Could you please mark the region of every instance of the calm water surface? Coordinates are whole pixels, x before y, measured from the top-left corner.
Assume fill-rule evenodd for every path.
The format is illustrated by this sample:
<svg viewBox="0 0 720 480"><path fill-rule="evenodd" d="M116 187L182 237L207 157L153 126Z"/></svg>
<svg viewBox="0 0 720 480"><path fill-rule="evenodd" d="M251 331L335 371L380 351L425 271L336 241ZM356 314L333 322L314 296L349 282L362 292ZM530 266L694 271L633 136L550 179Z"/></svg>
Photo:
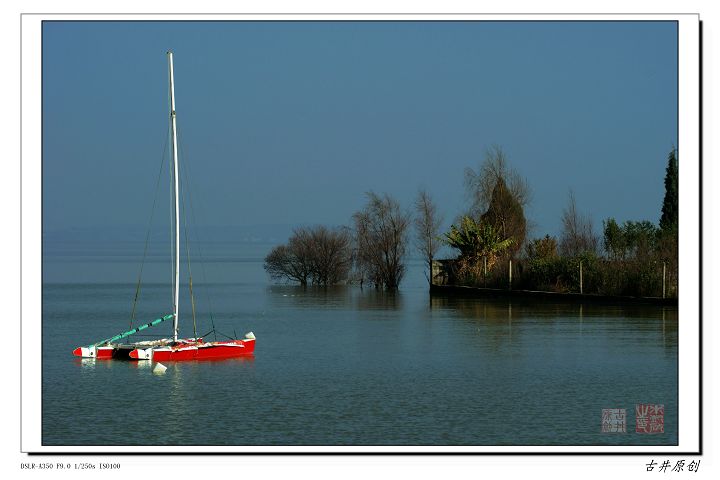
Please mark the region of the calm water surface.
<svg viewBox="0 0 720 480"><path fill-rule="evenodd" d="M255 358L246 360L169 363L165 375L153 375L149 363L81 360L70 355L75 347L105 338L128 328L142 245L120 244L98 250L85 246L46 246L44 253L43 318L43 399L42 438L46 445L677 445L677 308L575 305L429 297L421 263L412 261L400 292L393 295L353 286L320 290L270 284L261 266L269 245L217 245L205 258L205 269L193 265L199 335L211 329L210 310L217 330L230 336L252 330L258 339ZM137 316L144 323L170 312L169 263L153 255L146 265ZM637 403L665 404L665 433L654 435L636 434L634 408ZM628 433L600 433L602 408L626 408ZM181 305L181 335L193 335L189 300ZM171 325L161 325L152 333L169 335Z"/></svg>

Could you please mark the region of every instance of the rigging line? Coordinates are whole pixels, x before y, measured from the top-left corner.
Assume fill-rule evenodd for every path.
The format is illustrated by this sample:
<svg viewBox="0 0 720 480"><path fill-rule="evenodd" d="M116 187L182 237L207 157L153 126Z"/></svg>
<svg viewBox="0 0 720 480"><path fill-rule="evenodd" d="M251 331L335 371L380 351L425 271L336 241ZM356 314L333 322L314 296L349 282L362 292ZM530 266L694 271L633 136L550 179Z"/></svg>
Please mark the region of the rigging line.
<svg viewBox="0 0 720 480"><path fill-rule="evenodd" d="M202 335L198 338L203 338L210 334L211 333L215 333L212 330L208 332L203 335Z"/></svg>
<svg viewBox="0 0 720 480"><path fill-rule="evenodd" d="M181 194L182 210L184 225L184 231L186 251L186 255L189 279L189 289L190 293L193 323L193 337L197 339L196 320L196 316L195 303L193 291L192 276L190 260L190 254L187 230L188 232L188 224L186 215L185 198L184 192L186 188L186 185L184 179L187 176L178 174L181 182ZM185 169L185 161L183 164L183 169Z"/></svg>
<svg viewBox="0 0 720 480"><path fill-rule="evenodd" d="M228 335L222 333L222 332L218 332L216 333L224 337L225 337L230 340L234 340L237 338L234 338Z"/></svg>
<svg viewBox="0 0 720 480"><path fill-rule="evenodd" d="M154 216L163 169L165 161L165 155L167 152L168 142L166 137L166 140L161 158L160 169L158 173L151 212L150 218L148 223L143 254L139 272L137 285L130 318L130 329L133 328L137 303L139 297L142 275L148 249L150 233Z"/></svg>
<svg viewBox="0 0 720 480"><path fill-rule="evenodd" d="M202 253L201 244L197 230L197 225L198 225L195 214L195 210L193 200L192 188L190 188L190 183L189 162L183 165L188 171L188 186L188 198L191 216L193 223L196 227L194 230L195 239L195 243L198 254L201 270L202 281L205 286L204 291L208 304L209 314L214 335L215 341L217 341L217 334L215 333L215 329L213 309L211 300L209 283L207 282L207 278L204 259ZM183 154L183 158L185 158L183 143L179 143L179 149Z"/></svg>

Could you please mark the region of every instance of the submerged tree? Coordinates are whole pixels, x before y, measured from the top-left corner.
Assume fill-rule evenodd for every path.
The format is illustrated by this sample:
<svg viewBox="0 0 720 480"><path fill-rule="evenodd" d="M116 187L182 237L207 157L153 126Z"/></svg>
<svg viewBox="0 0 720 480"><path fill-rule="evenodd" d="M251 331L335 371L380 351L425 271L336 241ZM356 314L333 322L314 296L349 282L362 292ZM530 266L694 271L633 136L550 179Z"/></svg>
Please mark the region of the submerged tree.
<svg viewBox="0 0 720 480"><path fill-rule="evenodd" d="M312 259L311 268L313 283L322 286L337 284L347 279L352 263L352 240L351 235L347 228L329 229L322 225L311 230Z"/></svg>
<svg viewBox="0 0 720 480"><path fill-rule="evenodd" d="M441 245L441 240L439 237L439 232L442 221L442 217L437 211L437 207L434 203L429 193L422 188L418 193L415 203L416 214L415 221L415 226L417 237L417 248L428 266L428 281L432 284L432 266L433 260Z"/></svg>
<svg viewBox="0 0 720 480"><path fill-rule="evenodd" d="M402 210L398 202L387 194L381 196L373 192L368 192L368 202L364 209L354 214L355 232L357 253L356 262L362 276L379 288L391 290L397 289L405 273L405 266L404 262L407 245L407 232L410 222L410 215Z"/></svg>
<svg viewBox="0 0 720 480"><path fill-rule="evenodd" d="M303 287L307 285L311 270L310 266L309 259L290 246L286 245L278 245L271 250L265 258L264 267L266 271L273 279L278 280L284 279L299 282Z"/></svg>
<svg viewBox="0 0 720 480"><path fill-rule="evenodd" d="M352 262L351 236L347 230L342 228L332 229L323 226L296 228L287 244L274 247L266 257L264 268L273 279L296 281L305 287L309 283L321 286L326 286L339 283L347 278Z"/></svg>

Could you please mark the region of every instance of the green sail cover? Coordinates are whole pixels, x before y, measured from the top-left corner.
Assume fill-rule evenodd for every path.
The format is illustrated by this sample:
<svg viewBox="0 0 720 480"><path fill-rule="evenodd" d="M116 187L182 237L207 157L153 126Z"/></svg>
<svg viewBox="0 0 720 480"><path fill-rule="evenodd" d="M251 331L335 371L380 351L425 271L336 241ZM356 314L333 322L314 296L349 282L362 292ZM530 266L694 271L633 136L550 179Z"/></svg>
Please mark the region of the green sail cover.
<svg viewBox="0 0 720 480"><path fill-rule="evenodd" d="M174 316L173 314L169 314L165 316L131 330L122 333L110 338L103 340L90 346L97 346L113 342L131 335L136 333L147 328L154 326L166 320L172 319Z"/></svg>

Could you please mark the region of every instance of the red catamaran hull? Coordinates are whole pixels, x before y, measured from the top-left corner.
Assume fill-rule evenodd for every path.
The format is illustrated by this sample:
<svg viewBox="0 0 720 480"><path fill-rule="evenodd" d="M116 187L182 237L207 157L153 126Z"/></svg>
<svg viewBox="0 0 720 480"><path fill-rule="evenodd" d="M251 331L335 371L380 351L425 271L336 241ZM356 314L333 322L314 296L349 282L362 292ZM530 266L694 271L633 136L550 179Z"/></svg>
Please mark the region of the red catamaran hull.
<svg viewBox="0 0 720 480"><path fill-rule="evenodd" d="M86 358L111 359L115 357L119 349L115 347L109 346L103 347L98 347L94 349L87 347L79 347L73 350L73 355Z"/></svg>
<svg viewBox="0 0 720 480"><path fill-rule="evenodd" d="M254 355L255 339L246 339L244 340L236 340L224 342L205 342L185 344L172 347L154 347L143 349L139 348L131 351L129 355L131 359L142 360L152 360L157 362L170 361L178 361L231 358Z"/></svg>
<svg viewBox="0 0 720 480"><path fill-rule="evenodd" d="M158 362L167 361L181 361L210 359L214 360L230 358L254 356L255 340L247 338L243 340L235 340L219 342L205 342L201 341L183 342L175 346L136 348L132 345L103 346L94 348L86 347L78 347L72 352L75 356L100 359L151 360Z"/></svg>

